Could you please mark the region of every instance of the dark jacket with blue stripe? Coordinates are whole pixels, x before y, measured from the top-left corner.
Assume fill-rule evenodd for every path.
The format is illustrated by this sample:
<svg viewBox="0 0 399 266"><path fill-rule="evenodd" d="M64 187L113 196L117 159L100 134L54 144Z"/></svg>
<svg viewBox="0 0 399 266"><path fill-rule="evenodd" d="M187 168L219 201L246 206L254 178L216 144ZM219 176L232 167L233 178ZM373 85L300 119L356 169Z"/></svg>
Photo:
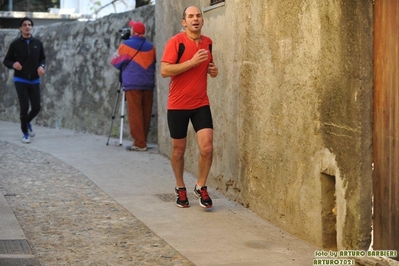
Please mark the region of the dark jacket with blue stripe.
<svg viewBox="0 0 399 266"><path fill-rule="evenodd" d="M25 39L21 37L17 38L11 43L7 53L4 59L3 63L7 68L12 69L15 62L19 62L22 66L22 70L14 70L14 77L16 77L28 80L35 80L39 78L37 71L39 66L45 66L45 56L42 42L38 39L32 37L29 39Z"/></svg>

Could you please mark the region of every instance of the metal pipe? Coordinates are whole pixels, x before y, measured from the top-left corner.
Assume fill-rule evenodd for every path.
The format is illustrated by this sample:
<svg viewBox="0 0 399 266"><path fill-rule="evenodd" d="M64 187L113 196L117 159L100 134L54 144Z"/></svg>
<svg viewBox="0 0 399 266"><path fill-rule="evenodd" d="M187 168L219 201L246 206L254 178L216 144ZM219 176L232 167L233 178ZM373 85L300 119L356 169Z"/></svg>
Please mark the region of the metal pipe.
<svg viewBox="0 0 399 266"><path fill-rule="evenodd" d="M9 0L9 11L12 12L13 10L13 1L11 0Z"/></svg>

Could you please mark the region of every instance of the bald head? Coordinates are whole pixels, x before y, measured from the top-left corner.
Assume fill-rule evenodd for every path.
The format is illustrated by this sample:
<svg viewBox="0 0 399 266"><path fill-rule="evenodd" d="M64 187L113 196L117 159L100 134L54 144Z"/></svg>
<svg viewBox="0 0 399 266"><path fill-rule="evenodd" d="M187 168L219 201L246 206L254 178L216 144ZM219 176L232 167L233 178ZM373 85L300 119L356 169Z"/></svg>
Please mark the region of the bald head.
<svg viewBox="0 0 399 266"><path fill-rule="evenodd" d="M193 12L197 13L198 12L202 14L201 10L198 7L194 6L189 6L184 9L182 19L185 20L188 13L193 13Z"/></svg>

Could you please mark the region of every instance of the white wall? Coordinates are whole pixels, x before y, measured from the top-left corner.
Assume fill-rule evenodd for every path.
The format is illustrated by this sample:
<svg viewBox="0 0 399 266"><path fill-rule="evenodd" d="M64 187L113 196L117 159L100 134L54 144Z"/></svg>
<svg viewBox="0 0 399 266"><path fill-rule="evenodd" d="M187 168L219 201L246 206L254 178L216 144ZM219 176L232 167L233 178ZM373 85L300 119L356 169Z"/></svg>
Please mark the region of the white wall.
<svg viewBox="0 0 399 266"><path fill-rule="evenodd" d="M98 1L90 0L61 0L60 5L61 3L61 10L66 10L75 9L75 13L79 13L84 15L93 14L95 10L97 10L101 7L105 7L97 14L97 18L102 17L108 15L112 13L119 13L128 11L134 9L136 4L136 0L130 0L118 1L113 4L109 4L113 1L111 0L102 0L100 6L94 3Z"/></svg>

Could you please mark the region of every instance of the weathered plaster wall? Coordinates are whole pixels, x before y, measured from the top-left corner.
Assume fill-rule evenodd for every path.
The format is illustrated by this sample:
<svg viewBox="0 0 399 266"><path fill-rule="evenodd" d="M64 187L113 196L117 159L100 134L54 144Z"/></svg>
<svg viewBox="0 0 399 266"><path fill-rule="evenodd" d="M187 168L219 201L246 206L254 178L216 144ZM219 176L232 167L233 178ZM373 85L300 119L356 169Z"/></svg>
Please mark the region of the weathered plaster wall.
<svg viewBox="0 0 399 266"><path fill-rule="evenodd" d="M203 33L214 40L213 52L220 74L216 79L209 79L209 93L214 121L214 161L208 183L230 197L286 230L320 247L357 248L369 248L371 227L372 143L372 1L323 1L311 0L231 1L227 0L224 6L204 12L205 22ZM183 8L189 5L208 6L209 1L178 1L164 0L156 5L156 40L160 58L166 40L181 29L180 19ZM161 118L166 117L165 105L168 91L168 80L158 76L159 119L159 144L161 152L170 154L170 143L166 122ZM197 146L194 132L190 127L188 149L186 155L186 169L197 174Z"/></svg>
<svg viewBox="0 0 399 266"><path fill-rule="evenodd" d="M155 34L154 6L147 6L131 11L118 14L113 14L95 21L85 22L67 22L54 24L47 26L35 26L33 35L41 39L44 44L47 62L46 67L46 73L42 79L42 111L33 123L49 127L65 128L102 135L108 135L110 129L115 102L119 88L118 71L109 62L121 41L118 30L127 26L130 19L140 20L146 23L147 29L146 37L152 42ZM0 89L0 120L19 122L19 107L13 81L13 71L8 69L1 63L0 70L0 81L2 85ZM11 41L19 35L18 29L12 30L0 30L0 57L2 62ZM157 127L156 122L157 102L155 93L155 103L153 109L154 120L152 119L149 141L157 142ZM113 136L119 137L120 113L121 102L119 100L112 132ZM131 139L126 116L124 122L124 139ZM16 132L16 136L20 133Z"/></svg>

